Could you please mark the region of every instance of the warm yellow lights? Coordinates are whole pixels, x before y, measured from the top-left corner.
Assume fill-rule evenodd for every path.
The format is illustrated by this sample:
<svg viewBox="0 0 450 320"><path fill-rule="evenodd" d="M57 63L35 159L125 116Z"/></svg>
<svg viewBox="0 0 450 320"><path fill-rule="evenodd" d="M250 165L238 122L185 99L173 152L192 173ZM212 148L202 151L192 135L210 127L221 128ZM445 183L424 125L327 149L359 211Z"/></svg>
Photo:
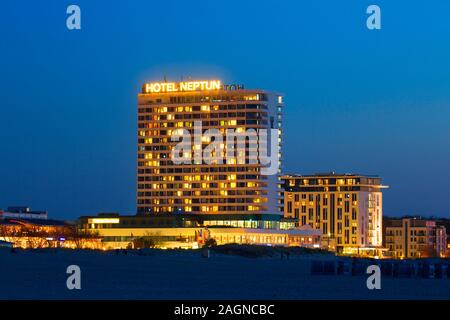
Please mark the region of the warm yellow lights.
<svg viewBox="0 0 450 320"><path fill-rule="evenodd" d="M178 82L173 82L151 83L146 83L144 86L144 93L152 93L175 92L200 91L207 90L221 90L221 80L211 80L209 81L200 81Z"/></svg>
<svg viewBox="0 0 450 320"><path fill-rule="evenodd" d="M260 99L260 95L258 94L254 94L256 95L245 96L242 98L246 101L256 101Z"/></svg>
<svg viewBox="0 0 450 320"><path fill-rule="evenodd" d="M271 95L258 90L246 90L240 85L227 85L211 78L169 82L159 81L144 83L138 98L138 158L138 182L137 205L139 213L163 213L176 212L180 214L188 212L196 213L245 214L249 205L253 212L281 212L281 186L270 181L260 181L266 179L261 173L266 164L260 164L261 157L269 153L269 145L256 145L252 142L259 142L258 130L271 129L269 124L271 117L278 121L278 115L281 111ZM273 126L274 131L280 130L281 122L276 122ZM241 150L241 137L245 137L245 151ZM274 162L278 161L274 152Z"/></svg>
<svg viewBox="0 0 450 320"><path fill-rule="evenodd" d="M191 152L184 152L184 157L187 158L191 158Z"/></svg>
<svg viewBox="0 0 450 320"><path fill-rule="evenodd" d="M120 219L118 218L91 218L93 219L89 219L88 222L90 224L116 224L120 223Z"/></svg>

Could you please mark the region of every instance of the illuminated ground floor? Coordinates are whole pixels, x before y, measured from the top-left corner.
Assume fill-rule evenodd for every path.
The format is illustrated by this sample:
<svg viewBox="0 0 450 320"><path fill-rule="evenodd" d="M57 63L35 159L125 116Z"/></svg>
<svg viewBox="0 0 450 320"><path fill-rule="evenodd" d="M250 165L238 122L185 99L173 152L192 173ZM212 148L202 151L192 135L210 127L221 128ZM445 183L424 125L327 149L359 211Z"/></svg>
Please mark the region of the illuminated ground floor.
<svg viewBox="0 0 450 320"><path fill-rule="evenodd" d="M47 219L9 218L2 218L0 221L0 246L8 246L16 248L29 249L54 248L87 249L102 249L101 239L95 237L90 233L82 234L78 232L74 225L62 221Z"/></svg>
<svg viewBox="0 0 450 320"><path fill-rule="evenodd" d="M284 219L281 215L259 214L207 214L203 215L185 214L169 214L128 216L116 214L100 214L96 216L83 216L78 221L77 228L84 233L92 233L101 238L105 249L150 247L171 248L197 248L203 246L208 241L212 241L219 245L230 243L285 246L322 247L321 230L303 229L305 230L296 229L294 223L289 219Z"/></svg>
<svg viewBox="0 0 450 320"><path fill-rule="evenodd" d="M217 245L221 245L230 243L281 246L298 246L324 249L330 251L336 252L340 255L347 255L365 257L382 257L382 249L373 247L367 248L352 246L337 247L334 238L322 234L321 230L312 228L308 225L300 227L295 227L294 220L278 215L262 214L235 214L231 215L217 214L193 215L188 214L170 215L148 215L128 216L111 213L80 217L77 226L83 233L93 233L102 240L103 248L107 249L153 247L168 248L197 248L202 246L208 241L214 240Z"/></svg>
<svg viewBox="0 0 450 320"><path fill-rule="evenodd" d="M231 243L244 244L287 246L300 246L314 248L321 248L321 234L315 230L282 230L260 229L236 228L229 228L107 228L97 229L98 234L102 239L104 249L115 249L136 248L142 239L148 239L151 246L163 248L197 248L202 246L210 239L214 239L218 245Z"/></svg>
<svg viewBox="0 0 450 320"><path fill-rule="evenodd" d="M367 258L385 258L385 255L386 249L382 247L377 247L373 246L369 247L355 246L347 246L343 247L342 255L352 256L356 257Z"/></svg>

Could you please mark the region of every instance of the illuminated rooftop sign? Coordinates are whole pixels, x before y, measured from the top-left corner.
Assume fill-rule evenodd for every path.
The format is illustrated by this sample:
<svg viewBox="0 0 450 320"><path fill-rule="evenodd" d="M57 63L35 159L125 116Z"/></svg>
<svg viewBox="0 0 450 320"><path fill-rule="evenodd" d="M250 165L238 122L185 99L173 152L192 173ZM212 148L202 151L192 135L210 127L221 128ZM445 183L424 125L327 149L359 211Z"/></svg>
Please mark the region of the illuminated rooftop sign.
<svg viewBox="0 0 450 320"><path fill-rule="evenodd" d="M220 80L211 80L207 81L199 81L177 82L166 82L146 83L143 88L143 93L153 93L176 92L203 91L204 90L220 90L222 87Z"/></svg>

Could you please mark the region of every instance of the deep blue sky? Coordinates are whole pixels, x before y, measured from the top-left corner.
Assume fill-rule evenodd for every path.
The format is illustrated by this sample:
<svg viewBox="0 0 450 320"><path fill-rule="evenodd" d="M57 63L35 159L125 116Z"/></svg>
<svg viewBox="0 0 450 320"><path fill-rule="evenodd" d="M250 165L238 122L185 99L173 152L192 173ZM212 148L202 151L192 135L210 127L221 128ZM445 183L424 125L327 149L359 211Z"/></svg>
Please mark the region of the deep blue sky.
<svg viewBox="0 0 450 320"><path fill-rule="evenodd" d="M249 88L259 88L279 91L285 94L285 172L305 174L330 170L380 175L391 188L384 194L384 215L416 214L450 216L449 198L450 162L450 1L323 1L99 1L37 1L3 0L0 5L0 151L0 206L27 204L36 209L47 209L52 217L72 219L101 211L135 213L135 168L137 95L144 80L161 80L164 75L176 82L182 75L197 78L218 78L230 83L243 83ZM366 28L366 7L372 3L380 5L382 12L382 31L371 31ZM66 9L69 4L78 4L82 11L82 31L69 31L66 27Z"/></svg>

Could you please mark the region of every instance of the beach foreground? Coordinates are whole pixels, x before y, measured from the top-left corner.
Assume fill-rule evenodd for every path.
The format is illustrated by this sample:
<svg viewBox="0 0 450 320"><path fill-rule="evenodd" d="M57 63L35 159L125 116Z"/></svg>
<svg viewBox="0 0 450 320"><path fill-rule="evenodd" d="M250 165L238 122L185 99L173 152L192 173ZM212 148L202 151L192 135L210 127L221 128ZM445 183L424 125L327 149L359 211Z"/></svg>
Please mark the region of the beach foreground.
<svg viewBox="0 0 450 320"><path fill-rule="evenodd" d="M0 299L200 299L450 299L450 279L394 278L381 277L382 290L368 290L366 284L367 276L333 275L311 275L311 261L316 260L336 259L334 256L322 253L316 254L291 254L283 259L278 255L255 258L251 258L234 255L211 253L210 258L203 258L200 250L190 251L149 250L139 253L135 251L123 252L108 251L110 252L61 250L19 251L11 254L8 250L0 250L0 273L2 277L0 295ZM78 265L81 270L81 290L67 290L66 281L69 276L66 272L69 265Z"/></svg>

